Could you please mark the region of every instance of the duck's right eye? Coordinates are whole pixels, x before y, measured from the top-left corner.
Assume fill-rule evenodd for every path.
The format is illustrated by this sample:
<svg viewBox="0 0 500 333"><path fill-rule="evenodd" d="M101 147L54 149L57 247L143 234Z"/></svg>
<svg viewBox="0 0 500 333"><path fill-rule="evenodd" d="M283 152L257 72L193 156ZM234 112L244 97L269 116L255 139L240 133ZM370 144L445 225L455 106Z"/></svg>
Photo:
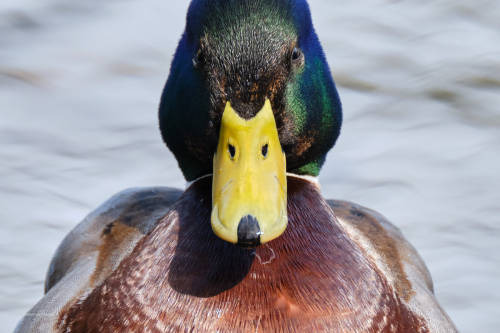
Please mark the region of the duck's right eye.
<svg viewBox="0 0 500 333"><path fill-rule="evenodd" d="M203 64L204 59L203 54L201 50L198 50L196 54L192 59L193 67L199 69Z"/></svg>
<svg viewBox="0 0 500 333"><path fill-rule="evenodd" d="M231 159L234 159L235 158L236 150L234 146L230 144L228 144L228 151Z"/></svg>

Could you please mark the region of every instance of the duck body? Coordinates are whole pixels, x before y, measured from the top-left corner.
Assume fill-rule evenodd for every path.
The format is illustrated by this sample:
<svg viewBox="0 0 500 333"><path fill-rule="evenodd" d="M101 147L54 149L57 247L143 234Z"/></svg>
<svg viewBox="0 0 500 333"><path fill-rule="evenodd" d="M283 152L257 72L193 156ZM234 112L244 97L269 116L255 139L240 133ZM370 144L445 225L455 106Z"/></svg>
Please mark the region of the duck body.
<svg viewBox="0 0 500 333"><path fill-rule="evenodd" d="M210 200L206 200L211 188L211 177L198 180L184 192L162 189L134 191L115 198L102 207L66 238L55 257L48 276L47 294L26 317L18 328L18 332L215 332L302 332L308 330L330 332L455 332L453 325L434 298L430 276L417 253L402 237L398 230L379 215L357 205L339 201L326 201L322 198L317 185L301 178L288 176L289 197L288 204L289 226L281 237L255 249L244 249L217 238L210 229ZM149 223L145 222L144 206L151 212ZM92 261L85 275L79 268ZM164 212L167 203L171 208Z"/></svg>
<svg viewBox="0 0 500 333"><path fill-rule="evenodd" d="M175 54L159 108L161 136L176 158L185 177L191 184L186 191L163 188L129 190L116 195L81 222L63 241L51 263L46 281L46 294L21 321L16 332L389 332L456 332L453 324L434 298L431 278L421 258L395 227L375 212L351 203L324 199L315 180L328 152L336 142L342 122L342 110L337 90L311 20L306 0L193 0L188 11L186 28Z"/></svg>

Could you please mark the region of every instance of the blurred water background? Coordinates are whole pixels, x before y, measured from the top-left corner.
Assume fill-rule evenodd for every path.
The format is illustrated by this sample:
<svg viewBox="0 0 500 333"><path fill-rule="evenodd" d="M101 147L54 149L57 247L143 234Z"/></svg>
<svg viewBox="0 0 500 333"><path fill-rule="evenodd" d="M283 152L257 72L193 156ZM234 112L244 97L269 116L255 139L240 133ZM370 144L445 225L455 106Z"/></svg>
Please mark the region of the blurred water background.
<svg viewBox="0 0 500 333"><path fill-rule="evenodd" d="M330 62L344 105L345 121L341 137L328 159L320 178L325 196L350 200L380 211L399 227L420 252L432 272L438 299L462 332L497 332L500 325L500 129L500 2L484 0L406 0L341 1L310 0L316 27ZM147 0L70 1L66 0L1 0L0 6L0 319L2 332L10 332L21 317L42 296L44 275L51 257L62 238L92 209L116 192L128 187L155 185L186 186L176 162L161 140L157 126L157 106L172 55L183 28L187 1Z"/></svg>

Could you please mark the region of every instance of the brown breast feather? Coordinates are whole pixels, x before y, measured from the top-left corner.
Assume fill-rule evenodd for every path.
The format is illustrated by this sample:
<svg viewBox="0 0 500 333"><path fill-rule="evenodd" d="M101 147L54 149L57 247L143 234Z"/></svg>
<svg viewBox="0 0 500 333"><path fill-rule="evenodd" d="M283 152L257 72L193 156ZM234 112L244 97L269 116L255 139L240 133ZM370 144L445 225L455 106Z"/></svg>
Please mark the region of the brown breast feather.
<svg viewBox="0 0 500 333"><path fill-rule="evenodd" d="M205 178L193 184L158 225L138 243L135 249L105 281L91 292L89 296L70 307L68 311L62 314L58 326L61 331L80 332L278 332L428 332L423 319L408 310L382 275L347 236L337 222L330 208L313 184L296 178L288 178L288 207L289 225L282 237L254 250L243 249L218 239L210 228L211 192L211 178Z"/></svg>

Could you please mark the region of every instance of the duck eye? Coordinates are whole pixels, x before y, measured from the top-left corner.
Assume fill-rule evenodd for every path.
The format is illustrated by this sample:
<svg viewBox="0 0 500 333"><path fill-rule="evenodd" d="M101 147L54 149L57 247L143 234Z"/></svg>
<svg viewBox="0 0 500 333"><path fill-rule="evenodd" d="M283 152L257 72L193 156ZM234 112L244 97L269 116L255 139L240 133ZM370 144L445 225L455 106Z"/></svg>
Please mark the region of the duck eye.
<svg viewBox="0 0 500 333"><path fill-rule="evenodd" d="M267 157L268 153L268 144L266 144L262 146L262 155L265 159Z"/></svg>
<svg viewBox="0 0 500 333"><path fill-rule="evenodd" d="M302 54L301 50L299 48L295 47L292 52L292 61L296 61L299 60Z"/></svg>
<svg viewBox="0 0 500 333"><path fill-rule="evenodd" d="M203 54L201 50L198 50L196 54L192 59L193 67L198 69L199 68L202 66L204 59Z"/></svg>
<svg viewBox="0 0 500 333"><path fill-rule="evenodd" d="M236 150L234 146L230 144L228 144L228 151L230 155L230 158L233 159L234 159L236 152Z"/></svg>

